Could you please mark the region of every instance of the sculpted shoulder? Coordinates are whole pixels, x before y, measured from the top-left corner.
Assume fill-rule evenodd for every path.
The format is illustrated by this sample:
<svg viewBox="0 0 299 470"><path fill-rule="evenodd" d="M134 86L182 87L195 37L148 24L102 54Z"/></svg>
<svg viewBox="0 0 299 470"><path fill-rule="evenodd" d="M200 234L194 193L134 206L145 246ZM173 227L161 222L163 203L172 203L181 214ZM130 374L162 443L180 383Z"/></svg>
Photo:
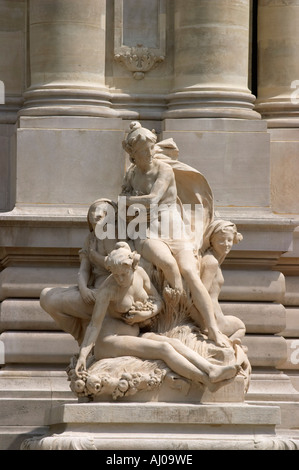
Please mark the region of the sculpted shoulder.
<svg viewBox="0 0 299 470"><path fill-rule="evenodd" d="M157 168L158 168L160 173L164 175L169 177L174 176L173 170L169 164L165 162L155 159L155 164Z"/></svg>
<svg viewBox="0 0 299 470"><path fill-rule="evenodd" d="M110 274L105 280L101 286L98 292L101 296L105 298L109 297L110 299L114 297L117 292L118 288L118 285L115 280L112 274Z"/></svg>
<svg viewBox="0 0 299 470"><path fill-rule="evenodd" d="M219 266L218 260L215 257L209 250L208 252L206 252L202 258L202 267L204 268L217 269Z"/></svg>

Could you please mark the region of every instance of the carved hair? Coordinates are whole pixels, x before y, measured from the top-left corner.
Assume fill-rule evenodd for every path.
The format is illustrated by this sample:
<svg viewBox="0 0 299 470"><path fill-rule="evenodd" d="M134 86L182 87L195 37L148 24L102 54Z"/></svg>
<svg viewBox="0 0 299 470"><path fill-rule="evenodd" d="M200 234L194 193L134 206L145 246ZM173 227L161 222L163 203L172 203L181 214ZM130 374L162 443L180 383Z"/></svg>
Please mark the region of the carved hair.
<svg viewBox="0 0 299 470"><path fill-rule="evenodd" d="M133 121L130 125L130 130L126 138L122 143L124 150L129 154L131 153L134 145L138 142L146 142L148 141L154 144L157 142L157 136L154 130L152 131L142 127L138 121Z"/></svg>
<svg viewBox="0 0 299 470"><path fill-rule="evenodd" d="M105 264L107 270L110 271L113 266L126 265L130 266L134 269L136 268L140 259L140 255L135 251L132 252L130 246L125 242L119 242L115 244L115 249L111 252L109 254L106 259Z"/></svg>
<svg viewBox="0 0 299 470"><path fill-rule="evenodd" d="M229 221L222 220L218 220L218 221L211 223L212 227L214 223L214 225L213 229L210 235L210 241L213 237L213 236L220 232L223 233L233 233L234 237L233 242L235 244L239 243L243 238L242 234L237 231L237 228L235 224Z"/></svg>
<svg viewBox="0 0 299 470"><path fill-rule="evenodd" d="M220 220L214 220L209 226L205 234L204 238L204 242L201 251L202 255L210 248L213 236L220 232L223 233L233 233L234 237L233 242L235 244L239 243L243 238L242 234L237 231L237 227L234 223L230 221Z"/></svg>

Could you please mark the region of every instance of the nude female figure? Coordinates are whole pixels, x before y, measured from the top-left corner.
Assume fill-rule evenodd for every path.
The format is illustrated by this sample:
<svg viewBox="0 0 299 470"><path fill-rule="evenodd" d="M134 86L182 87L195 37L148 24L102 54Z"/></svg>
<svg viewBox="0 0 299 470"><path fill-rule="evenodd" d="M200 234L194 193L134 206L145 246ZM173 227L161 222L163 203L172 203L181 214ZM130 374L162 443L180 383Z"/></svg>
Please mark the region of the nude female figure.
<svg viewBox="0 0 299 470"><path fill-rule="evenodd" d="M86 328L90 320L95 302L97 290L104 281L110 275L105 266L105 258L114 247L116 240L111 240L107 238L102 240L97 239L95 234L96 224L105 218L110 207L116 210L116 205L111 201L107 199L99 199L92 203L88 211L87 218L90 233L86 238L83 248L79 251L80 261L80 266L78 274L78 285L65 288L61 287L50 288L46 288L41 292L40 303L42 307L55 321L58 326L64 331L71 334L77 341L80 346L83 339Z"/></svg>
<svg viewBox="0 0 299 470"><path fill-rule="evenodd" d="M129 154L132 165L127 171L124 182L122 195L126 196L127 206L141 204L149 210L152 205L162 205L169 208L172 226L181 225L183 235L181 239L175 239L170 235L168 239L162 236L154 238L149 234L147 238L134 241L137 251L149 262L161 269L170 287L182 294L183 290L182 276L188 286L197 312L194 316L194 321L201 327L201 315L207 329L208 338L214 341L219 346L225 347L230 345L227 339L220 331L215 318L213 306L209 293L200 278L198 268L198 260L194 254L194 246L188 235L188 228L184 231L185 227L177 206L177 191L174 173L171 166L155 157L155 151L156 135L150 131L141 127L139 123L131 123L131 131L123 143L124 148Z"/></svg>
<svg viewBox="0 0 299 470"><path fill-rule="evenodd" d="M219 220L212 223L208 232L210 246L205 252L202 259L201 268L201 278L211 297L218 326L221 331L228 336L231 341L236 341L240 342L241 338L245 336L245 325L239 318L229 315L224 315L218 300L219 296L224 280L221 269L221 265L234 244L238 243L243 237L237 230L236 225L231 222L222 220Z"/></svg>
<svg viewBox="0 0 299 470"><path fill-rule="evenodd" d="M145 271L138 264L141 255L131 251L130 247L124 242L119 242L111 253L107 256L106 265L111 273L99 290L95 306L81 346L78 360L75 368L77 376L81 379L86 373L86 360L93 347L95 360L125 356L133 356L147 360L162 360L176 373L197 383L203 383L209 386L214 383L234 377L238 371L237 366L222 366L214 365L184 345L180 341L151 333L139 336L140 332L139 323L156 315L161 311L162 301L160 297Z"/></svg>

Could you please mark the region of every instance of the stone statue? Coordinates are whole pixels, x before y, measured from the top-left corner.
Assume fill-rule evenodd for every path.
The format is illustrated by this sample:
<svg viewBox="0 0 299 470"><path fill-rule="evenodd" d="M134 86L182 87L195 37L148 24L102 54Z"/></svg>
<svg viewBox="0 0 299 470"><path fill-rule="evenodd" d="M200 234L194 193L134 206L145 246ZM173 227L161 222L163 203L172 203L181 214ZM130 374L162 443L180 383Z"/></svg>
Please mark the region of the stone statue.
<svg viewBox="0 0 299 470"><path fill-rule="evenodd" d="M112 274L104 283L99 290L90 323L87 328L75 369L76 375L82 378L86 377L86 360L93 347L95 360L126 356L134 356L142 359L161 360L174 372L190 380L208 385L234 377L237 371L237 366L225 366L213 365L192 350L176 339L153 333L140 334L140 324L155 316L161 311L162 303L158 293L143 268L138 266L140 255L131 251L130 247L124 242L119 242L107 258L106 265Z"/></svg>
<svg viewBox="0 0 299 470"><path fill-rule="evenodd" d="M111 205L115 211L117 207L114 202L108 199L99 199L92 203L88 211L87 218L89 233L85 240L84 247L79 251L80 263L80 267L78 275L78 285L64 288L59 287L53 288L46 288L41 292L40 303L43 309L50 314L60 328L74 337L80 346L83 339L86 327L89 323L92 313L96 297L96 292L109 274L105 266L105 258L114 247L116 240L106 239L101 240L97 239L95 232L96 224L105 217L109 206Z"/></svg>
<svg viewBox="0 0 299 470"><path fill-rule="evenodd" d="M133 122L123 145L130 157L131 164L126 172L120 196L125 199L125 214L121 214L118 206L110 200L100 198L91 205L87 217L90 232L80 253L81 262L77 286L66 288L46 288L41 295L41 304L63 330L73 335L80 347L79 354L71 359L68 371L71 389L81 400L90 399L98 401L115 399L130 400L134 394L134 401L168 400L171 394L179 401L194 399L199 401L205 390L213 394L223 387L241 379L243 385L242 394L248 389L251 369L242 340L246 328L239 318L223 315L218 299L223 281L221 265L233 244L241 240L242 236L231 222L214 220L213 198L211 190L203 175L195 169L178 161L178 148L171 138L158 143L155 132L145 129L137 122ZM105 237L99 235L106 223L113 225L115 237ZM119 221L126 225L126 237L120 236ZM108 209L113 209L113 217L107 218Z"/></svg>
<svg viewBox="0 0 299 470"><path fill-rule="evenodd" d="M218 345L223 346L227 344L216 323L211 299L198 273L198 259L194 256L195 242L190 236L191 227L186 226L178 209L178 196L175 175L171 166L160 158L156 158L155 145L157 138L154 133L142 128L139 123L133 123L129 134L123 146L129 154L132 165L127 172L123 192L127 199L127 205L141 204L147 208L155 204L163 206L163 210L168 212L170 219L167 228L180 226L181 238L175 239L170 232L164 237L163 226L159 222L158 215L156 221L158 225L156 232L158 237L152 237L150 232L144 240L137 240L136 247L144 258L162 270L165 277L171 287L183 292L182 276L190 289L194 305L204 318L208 333L208 338L215 341Z"/></svg>
<svg viewBox="0 0 299 470"><path fill-rule="evenodd" d="M229 315L224 315L221 309L218 299L224 280L220 266L231 249L233 245L238 243L244 238L237 230L236 225L229 221L221 220L216 220L210 224L206 238L209 247L204 247L204 252L201 265L201 270L200 274L202 281L209 293L213 304L215 317L219 328L231 341L238 341L241 345L241 340L245 334L245 324L237 317Z"/></svg>

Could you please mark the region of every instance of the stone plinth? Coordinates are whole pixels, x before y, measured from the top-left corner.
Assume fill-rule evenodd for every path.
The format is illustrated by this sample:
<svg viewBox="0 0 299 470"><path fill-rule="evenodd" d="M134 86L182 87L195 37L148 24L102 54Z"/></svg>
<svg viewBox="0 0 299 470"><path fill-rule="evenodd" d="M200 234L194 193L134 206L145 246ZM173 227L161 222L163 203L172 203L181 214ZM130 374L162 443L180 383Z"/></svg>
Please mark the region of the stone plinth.
<svg viewBox="0 0 299 470"><path fill-rule="evenodd" d="M280 422L280 414L279 407L273 406L259 406L244 404L210 404L204 405L157 403L145 403L141 405L134 403L119 404L109 403L90 403L78 404L68 404L54 408L51 413L49 434L42 437L38 436L24 441L21 446L22 450L159 450L230 450L298 449L299 441L276 437L275 426Z"/></svg>

